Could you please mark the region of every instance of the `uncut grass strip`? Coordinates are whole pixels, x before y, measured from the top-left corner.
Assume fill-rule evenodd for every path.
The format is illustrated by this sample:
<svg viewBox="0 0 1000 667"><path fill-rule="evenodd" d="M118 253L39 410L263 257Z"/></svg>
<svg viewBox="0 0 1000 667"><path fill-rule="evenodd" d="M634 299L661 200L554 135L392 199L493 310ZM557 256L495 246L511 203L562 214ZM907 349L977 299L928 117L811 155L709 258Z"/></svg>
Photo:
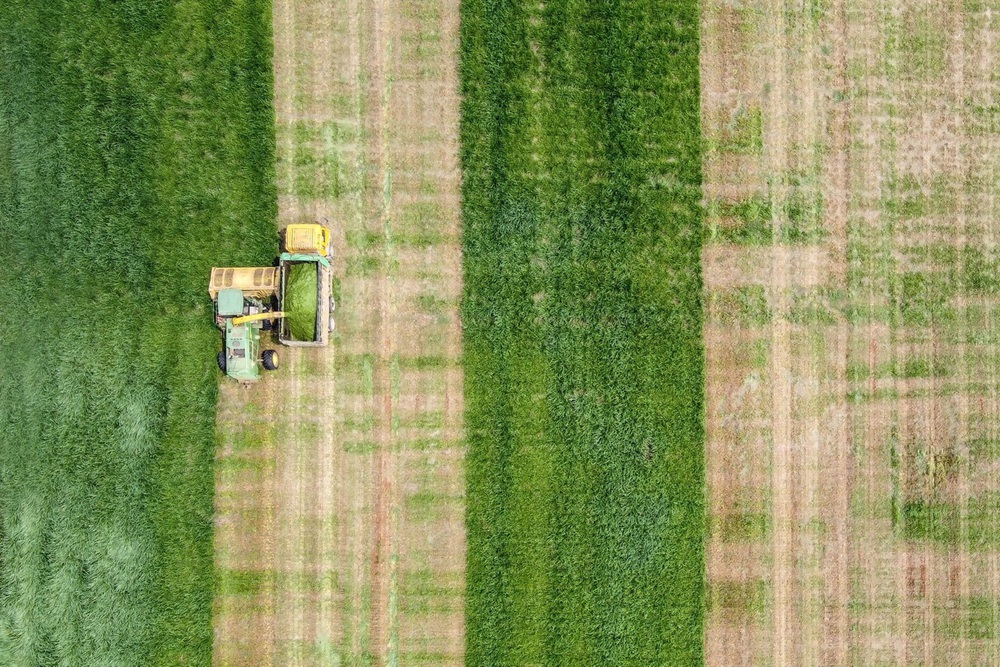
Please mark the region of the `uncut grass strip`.
<svg viewBox="0 0 1000 667"><path fill-rule="evenodd" d="M273 254L274 187L270 63L270 4L254 0L236 6L213 0L190 6L128 1L111 6L62 2L41 3L13 0L0 15L0 195L0 274L20 285L0 306L1 321L0 354L9 359L0 379L0 603L0 664L208 665L211 659L212 533L216 333L204 293L204 280L212 264L266 262Z"/></svg>
<svg viewBox="0 0 1000 667"><path fill-rule="evenodd" d="M468 578L467 661L471 664L698 664L702 659L704 513L700 246L701 242L697 4L640 2L527 4L469 0L462 5L464 294L466 404L469 445L467 486Z"/></svg>

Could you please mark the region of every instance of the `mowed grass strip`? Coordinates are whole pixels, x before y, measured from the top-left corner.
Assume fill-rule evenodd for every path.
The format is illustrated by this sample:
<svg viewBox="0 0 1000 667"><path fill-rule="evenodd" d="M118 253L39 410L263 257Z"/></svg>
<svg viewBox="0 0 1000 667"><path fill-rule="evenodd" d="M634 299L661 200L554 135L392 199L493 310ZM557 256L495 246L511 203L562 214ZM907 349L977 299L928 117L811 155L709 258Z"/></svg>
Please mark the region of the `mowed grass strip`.
<svg viewBox="0 0 1000 667"><path fill-rule="evenodd" d="M275 251L270 6L266 0L167 2L128 0L112 3L10 0L0 13L0 274L5 287L0 313L0 664L13 667L44 665L210 665L212 641L214 444L217 336L205 287L211 265L268 263Z"/></svg>
<svg viewBox="0 0 1000 667"><path fill-rule="evenodd" d="M464 0L462 7L462 115L464 295L468 502L467 657L468 665L695 665L702 662L704 500L702 331L698 3L637 0L594 2L559 0L543 3Z"/></svg>

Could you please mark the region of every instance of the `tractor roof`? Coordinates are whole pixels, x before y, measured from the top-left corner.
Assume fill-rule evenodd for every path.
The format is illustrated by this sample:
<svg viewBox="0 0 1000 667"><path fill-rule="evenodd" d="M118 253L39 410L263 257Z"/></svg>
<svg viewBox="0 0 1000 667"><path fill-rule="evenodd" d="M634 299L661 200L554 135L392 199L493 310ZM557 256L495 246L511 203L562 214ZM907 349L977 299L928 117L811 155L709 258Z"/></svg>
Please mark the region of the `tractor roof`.
<svg viewBox="0 0 1000 667"><path fill-rule="evenodd" d="M243 314L243 309L244 303L242 290L237 289L223 289L218 292L217 310L219 315L223 317L235 317Z"/></svg>

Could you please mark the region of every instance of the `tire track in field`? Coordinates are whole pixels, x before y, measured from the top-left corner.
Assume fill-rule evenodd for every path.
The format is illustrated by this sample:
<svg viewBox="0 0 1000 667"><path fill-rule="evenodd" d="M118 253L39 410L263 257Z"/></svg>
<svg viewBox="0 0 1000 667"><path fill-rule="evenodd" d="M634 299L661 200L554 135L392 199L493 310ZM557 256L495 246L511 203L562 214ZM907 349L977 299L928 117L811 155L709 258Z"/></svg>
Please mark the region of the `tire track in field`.
<svg viewBox="0 0 1000 667"><path fill-rule="evenodd" d="M376 232L382 236L382 272L377 279L377 347L374 351L374 383L377 401L374 452L374 541L371 560L372 599L371 614L372 651L381 664L395 664L398 660L398 651L393 640L397 631L395 614L390 602L395 596L395 569L396 565L394 513L397 501L396 458L393 448L393 422L396 415L390 366L395 362L396 315L393 265L395 261L392 212L392 181L391 152L387 138L391 93L390 72L392 22L394 9L391 0L371 0L368 16L370 36L365 60L366 84L364 92L367 115L367 158L372 200L370 209Z"/></svg>
<svg viewBox="0 0 1000 667"><path fill-rule="evenodd" d="M326 518L333 508L327 503L321 472L328 463L336 460L332 439L325 437L329 429L315 429L317 422L326 423L330 413L323 406L332 405L328 382L310 376L310 370L317 366L332 374L333 366L325 352L282 348L288 358L284 416L288 423L280 454L279 467L283 474L282 486L274 504L284 512L277 537L280 551L273 567L277 575L275 589L275 608L279 617L279 635L274 649L276 664L302 664L304 646L324 638L317 621L328 599L315 583L326 579L321 575L330 566L315 550L328 529ZM275 12L275 34L286 31L288 50L279 53L294 63L290 68L276 68L276 98L281 94L288 108L301 111L302 97L308 80L299 74L303 68L295 38L294 27L308 20L318 31L331 24L330 5L316 5L286 1ZM295 194L295 186L278 207L288 212L278 218L292 217L295 221L315 221L307 211L311 202ZM293 130L287 152L293 167L309 154L311 146L299 141ZM296 72L294 86L282 87L279 77L281 72ZM277 113L276 121L287 125L295 121L295 116ZM306 70L313 81L324 81L311 66ZM331 60L328 48L321 40L318 45L326 60ZM293 173L291 183L297 180Z"/></svg>
<svg viewBox="0 0 1000 667"><path fill-rule="evenodd" d="M772 516L774 536L772 558L773 605L772 609L773 647L772 659L774 665L788 665L795 661L794 598L793 542L795 519L792 490L793 454L791 366L789 308L790 269L786 249L776 241L781 233L783 221L775 206L771 215L775 230L768 298L772 314L770 345L772 464ZM765 171L779 182L772 184L772 190L780 188L779 193L783 193L782 174L787 170L789 118L786 97L788 71L786 61L787 46L784 4L782 0L769 0L765 10L764 30L766 42L772 50L771 57L772 68L768 79L769 91L765 96L763 128Z"/></svg>
<svg viewBox="0 0 1000 667"><path fill-rule="evenodd" d="M948 51L953 55L954 63L951 67L951 80L947 96L952 102L951 120L958 136L965 136L962 110L966 87L965 73L966 61L966 43L964 3L953 0L944 0L945 11L953 19L948 27ZM970 574L971 559L968 548L960 548L949 566L949 585L962 601L971 597ZM962 461L970 461L969 433L970 409L970 397L967 392L960 392L956 400L957 417L956 430L958 455ZM969 471L964 467L957 472L957 499L960 515L960 544L969 545ZM959 249L968 245L967 192L960 186L956 199L954 243ZM951 153L954 173L964 180L968 167L965 155L969 141L954 143ZM964 338L968 339L967 296L964 290L959 290L956 300L959 328ZM968 384L969 372L966 356L968 346L963 342L957 346L956 369L961 379ZM959 667L969 667L971 658L969 636L963 632L958 640ZM964 256L959 252L956 269L964 275Z"/></svg>
<svg viewBox="0 0 1000 667"><path fill-rule="evenodd" d="M843 317L836 324L832 396L836 396L831 415L833 420L832 495L823 513L832 527L833 535L831 547L824 566L826 577L821 656L824 664L847 665L850 659L850 601L851 597L850 510L853 476L851 456L851 435L852 411L846 392L852 329ZM832 73L831 84L834 98L829 113L830 153L822 170L827 184L824 191L827 213L824 223L830 234L830 252L834 257L830 264L836 268L830 281L844 289L847 285L849 211L852 177L849 151L852 143L852 129L850 124L851 94L848 78L848 52L852 28L847 15L847 0L834 0L831 9L831 21L821 35L832 44ZM822 432L824 424L817 424L817 431Z"/></svg>

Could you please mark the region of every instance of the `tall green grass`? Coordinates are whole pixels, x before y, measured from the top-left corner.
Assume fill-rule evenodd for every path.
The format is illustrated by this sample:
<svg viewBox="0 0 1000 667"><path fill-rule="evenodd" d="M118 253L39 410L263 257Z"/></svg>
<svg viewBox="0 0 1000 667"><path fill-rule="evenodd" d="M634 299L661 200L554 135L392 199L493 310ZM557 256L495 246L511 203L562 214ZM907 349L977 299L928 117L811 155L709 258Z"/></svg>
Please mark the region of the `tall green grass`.
<svg viewBox="0 0 1000 667"><path fill-rule="evenodd" d="M213 362L218 341L205 291L212 264L268 262L275 251L270 9L268 0L120 1L8 0L0 12L0 279L5 289L0 301L0 664L12 667L43 665L210 665L211 657L214 411L217 376Z"/></svg>
<svg viewBox="0 0 1000 667"><path fill-rule="evenodd" d="M702 661L704 499L700 167L698 4L692 0L549 1L464 0L462 4L462 135L465 284L464 304L468 458L467 664L474 665L696 665Z"/></svg>

